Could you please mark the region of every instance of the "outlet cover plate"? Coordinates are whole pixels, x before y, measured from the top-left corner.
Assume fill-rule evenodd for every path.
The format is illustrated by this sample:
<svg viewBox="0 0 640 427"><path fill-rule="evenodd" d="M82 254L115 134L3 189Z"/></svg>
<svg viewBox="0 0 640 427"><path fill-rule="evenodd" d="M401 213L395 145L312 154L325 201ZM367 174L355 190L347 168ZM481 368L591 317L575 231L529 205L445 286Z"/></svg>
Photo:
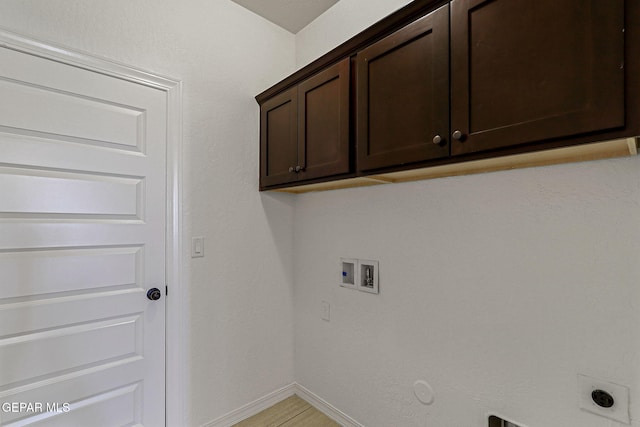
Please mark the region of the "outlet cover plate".
<svg viewBox="0 0 640 427"><path fill-rule="evenodd" d="M630 425L629 405L629 388L624 386L595 378L580 374L579 373L578 378L579 406L582 410L608 418L617 421ZM604 408L595 404L591 396L592 392L598 389L605 391L612 395L614 399L614 405L610 408Z"/></svg>
<svg viewBox="0 0 640 427"><path fill-rule="evenodd" d="M326 321L330 321L330 303L326 301L322 301L321 304L321 319Z"/></svg>

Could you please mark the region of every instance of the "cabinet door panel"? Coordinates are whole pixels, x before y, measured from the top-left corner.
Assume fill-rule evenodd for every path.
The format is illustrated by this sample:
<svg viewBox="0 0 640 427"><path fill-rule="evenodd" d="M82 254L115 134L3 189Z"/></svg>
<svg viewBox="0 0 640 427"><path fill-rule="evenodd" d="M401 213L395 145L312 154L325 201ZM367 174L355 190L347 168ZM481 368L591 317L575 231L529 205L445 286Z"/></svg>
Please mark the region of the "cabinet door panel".
<svg viewBox="0 0 640 427"><path fill-rule="evenodd" d="M329 176L349 172L349 93L350 63L348 58L323 71L300 84L298 88L298 101L300 112L298 119L298 163L302 168L299 174L301 180Z"/></svg>
<svg viewBox="0 0 640 427"><path fill-rule="evenodd" d="M454 155L616 128L624 126L624 0L453 0L451 44L452 64L452 131L458 130L464 135L462 141L454 141L451 148Z"/></svg>
<svg viewBox="0 0 640 427"><path fill-rule="evenodd" d="M265 102L261 107L261 187L295 181L297 177L295 173L289 172L289 168L297 166L297 89L293 88Z"/></svg>
<svg viewBox="0 0 640 427"><path fill-rule="evenodd" d="M448 38L449 18L448 5L443 7L409 25L358 53L357 58L357 80L358 95L357 116L358 170L368 170L427 160L450 155L446 141L448 133L449 95L448 85L449 61ZM444 141L439 145L432 142L435 135L440 135Z"/></svg>

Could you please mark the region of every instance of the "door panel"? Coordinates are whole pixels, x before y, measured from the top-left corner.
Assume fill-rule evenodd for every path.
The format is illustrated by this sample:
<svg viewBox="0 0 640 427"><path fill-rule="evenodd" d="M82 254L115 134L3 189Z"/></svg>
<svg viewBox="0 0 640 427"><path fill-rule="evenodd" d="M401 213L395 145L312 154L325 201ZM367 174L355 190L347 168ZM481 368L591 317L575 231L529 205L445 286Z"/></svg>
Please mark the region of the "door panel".
<svg viewBox="0 0 640 427"><path fill-rule="evenodd" d="M0 364L13 369L3 369L0 373L0 383L5 384L31 382L37 379L47 378L64 371L72 370L113 359L120 359L133 355L139 355L142 348L141 337L141 324L139 315L100 321L24 334L18 337L6 338L0 344ZM41 356L47 354L46 358Z"/></svg>
<svg viewBox="0 0 640 427"><path fill-rule="evenodd" d="M21 402L69 404L70 411L0 412L0 425L164 425L165 298L152 302L146 298L146 290L152 287L165 288L166 143L166 94L162 91L49 60L2 48L0 52L0 187L0 273L4 279L0 292L0 402Z"/></svg>
<svg viewBox="0 0 640 427"><path fill-rule="evenodd" d="M358 169L367 170L449 156L449 151L447 142L449 109L448 75L449 71L449 6L444 6L358 53L357 57L358 101L357 111ZM434 145L433 140L436 135L441 136L442 142Z"/></svg>
<svg viewBox="0 0 640 427"><path fill-rule="evenodd" d="M624 0L600 1L569 0L560 2L553 0L453 0L452 5L452 131L459 131L464 135L461 141L453 141L452 154L460 154L615 128L624 126Z"/></svg>
<svg viewBox="0 0 640 427"><path fill-rule="evenodd" d="M58 381L52 383L45 380L35 384L37 388L25 388L11 395L10 399L14 402L45 402L54 404L58 402L49 402L52 396L64 396L74 403L74 412L92 402L99 402L100 398L92 400L92 396L109 395L105 390L113 390L121 387L123 379L127 378L135 384L140 384L144 362L140 357L136 359L125 359L103 365L98 368L89 368L66 375ZM135 421L141 419L141 406L130 416L132 420L127 423L117 424L119 413L74 424L70 419L75 414L65 412L64 405L58 405L55 412L44 411L33 414L25 418L25 414L8 412L3 415L3 425L13 426L34 425L39 420L43 423L56 421L65 426L91 426L98 423L105 425L135 425ZM127 413L126 409L122 407L116 411ZM132 395L139 402L140 398Z"/></svg>
<svg viewBox="0 0 640 427"><path fill-rule="evenodd" d="M298 85L298 104L300 112L298 118L298 163L302 168L298 179L309 179L334 175L349 172L349 118L350 60L347 58Z"/></svg>
<svg viewBox="0 0 640 427"><path fill-rule="evenodd" d="M28 129L40 132L103 142L103 143L135 148L139 146L143 137L145 112L130 106L120 105L103 100L88 98L77 94L61 92L54 89L31 85L25 82L0 80L0 91L12 100L12 104L6 103L0 104L0 114L3 118L3 125L18 129ZM23 113L29 111L28 115Z"/></svg>
<svg viewBox="0 0 640 427"><path fill-rule="evenodd" d="M97 291L105 287L131 288L135 286L141 286L139 274L143 255L142 247L125 247L58 249L42 249L27 251L5 251L0 253L0 269L3 273L4 286L0 290L0 299L5 299L29 296L38 297L56 293L75 291ZM4 328L0 324L0 331Z"/></svg>
<svg viewBox="0 0 640 427"><path fill-rule="evenodd" d="M46 414L47 416L36 419L32 425L43 427L94 426L98 427L123 426L136 425L140 415L140 410L138 404L142 390L142 384L139 382L81 400L74 405L74 411L64 415L56 414Z"/></svg>
<svg viewBox="0 0 640 427"><path fill-rule="evenodd" d="M288 170L298 165L297 146L297 92L295 87L263 103L261 107L261 170L260 174L261 182L261 187L295 181L297 177L296 173Z"/></svg>
<svg viewBox="0 0 640 427"><path fill-rule="evenodd" d="M72 218L98 216L114 218L121 217L128 219L142 219L138 208L142 207L143 185L143 178L131 176L118 176L69 170L59 171L19 167L0 167L0 193L13 196L0 199L0 211L5 218L14 217L20 218L25 215L36 215L40 218ZM33 194L41 195L34 198Z"/></svg>

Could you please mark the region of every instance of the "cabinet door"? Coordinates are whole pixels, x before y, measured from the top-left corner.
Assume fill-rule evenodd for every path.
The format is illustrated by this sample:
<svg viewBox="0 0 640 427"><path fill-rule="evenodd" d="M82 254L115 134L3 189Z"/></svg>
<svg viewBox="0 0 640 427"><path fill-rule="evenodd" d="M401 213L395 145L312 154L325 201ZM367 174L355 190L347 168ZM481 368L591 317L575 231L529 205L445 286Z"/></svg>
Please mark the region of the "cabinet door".
<svg viewBox="0 0 640 427"><path fill-rule="evenodd" d="M261 126L260 149L261 162L260 169L260 187L292 182L297 179L297 174L289 169L297 166L297 89L293 88L266 101L261 107L261 116L260 120Z"/></svg>
<svg viewBox="0 0 640 427"><path fill-rule="evenodd" d="M618 128L624 126L624 0L453 0L451 4L452 105L451 128L461 138L452 142L452 154L461 154Z"/></svg>
<svg viewBox="0 0 640 427"><path fill-rule="evenodd" d="M374 44L357 54L357 132L358 170L369 170L449 156L449 145L447 140L449 125L449 6L444 6Z"/></svg>
<svg viewBox="0 0 640 427"><path fill-rule="evenodd" d="M300 180L325 177L348 172L350 168L349 157L349 96L350 62L348 58L303 82L298 87L298 164L301 168L299 175Z"/></svg>

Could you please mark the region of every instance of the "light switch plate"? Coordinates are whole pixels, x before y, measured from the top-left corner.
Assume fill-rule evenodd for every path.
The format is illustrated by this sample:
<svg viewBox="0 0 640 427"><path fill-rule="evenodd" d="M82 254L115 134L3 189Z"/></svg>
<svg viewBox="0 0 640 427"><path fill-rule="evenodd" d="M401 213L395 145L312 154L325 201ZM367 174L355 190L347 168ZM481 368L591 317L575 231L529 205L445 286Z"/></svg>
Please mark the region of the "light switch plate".
<svg viewBox="0 0 640 427"><path fill-rule="evenodd" d="M628 387L580 374L578 374L579 407L584 410L607 418L630 425L629 402L630 396ZM614 403L612 407L606 408L597 405L593 400L591 395L593 391L600 389L608 393L614 398Z"/></svg>
<svg viewBox="0 0 640 427"><path fill-rule="evenodd" d="M198 237L193 237L192 240L192 246L191 257L194 258L200 257L204 257L204 237L200 236Z"/></svg>

